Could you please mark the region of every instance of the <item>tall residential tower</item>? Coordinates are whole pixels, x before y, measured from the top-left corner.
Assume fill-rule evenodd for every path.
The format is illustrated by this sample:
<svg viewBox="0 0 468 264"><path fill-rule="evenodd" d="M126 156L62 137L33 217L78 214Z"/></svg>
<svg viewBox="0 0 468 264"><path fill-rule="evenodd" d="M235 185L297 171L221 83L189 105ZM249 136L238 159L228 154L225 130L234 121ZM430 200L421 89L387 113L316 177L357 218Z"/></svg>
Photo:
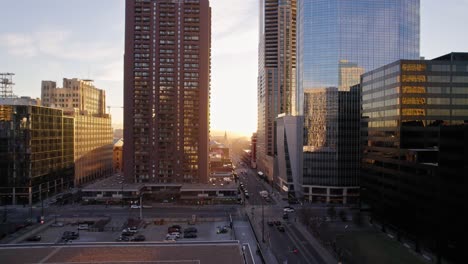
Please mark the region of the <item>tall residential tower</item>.
<svg viewBox="0 0 468 264"><path fill-rule="evenodd" d="M273 181L275 173L276 139L275 135L276 131L276 119L279 114L284 114L291 115L296 113L296 64L296 0L261 0L260 5L260 36L259 51L258 96L257 157L257 169L265 174L269 181Z"/></svg>
<svg viewBox="0 0 468 264"><path fill-rule="evenodd" d="M126 19L124 73L124 105L125 109L124 120L124 158L125 162L124 173L127 180L162 184L171 183L188 183L207 182L209 173L208 157L209 131L210 60L211 48L211 10L208 0L126 0Z"/></svg>

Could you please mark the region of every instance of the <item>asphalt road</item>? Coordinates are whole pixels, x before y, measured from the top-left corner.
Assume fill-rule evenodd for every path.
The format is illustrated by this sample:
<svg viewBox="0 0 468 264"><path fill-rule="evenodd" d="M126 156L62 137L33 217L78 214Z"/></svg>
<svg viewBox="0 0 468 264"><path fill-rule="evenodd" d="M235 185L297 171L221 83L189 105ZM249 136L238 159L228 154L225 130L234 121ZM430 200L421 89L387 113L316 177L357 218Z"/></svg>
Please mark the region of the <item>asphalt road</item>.
<svg viewBox="0 0 468 264"><path fill-rule="evenodd" d="M101 216L124 217L130 217L137 218L139 215L139 209L131 209L128 207L123 207L116 206L107 208L102 205L92 205L88 206L74 205L67 205L63 206L52 206L44 209L44 213L47 219L51 219L56 215L60 217L86 217ZM181 218L190 217L195 214L198 217L226 217L230 214L237 214L238 212L239 205L228 205L226 206L212 206L190 207L156 207L143 209L143 217L146 218L156 217ZM10 222L24 222L24 220L30 217L31 213L30 209L26 208L17 208L15 209L10 209L8 213L8 218ZM41 215L41 208L32 209L33 220L36 217Z"/></svg>
<svg viewBox="0 0 468 264"><path fill-rule="evenodd" d="M241 180L249 191L250 198L246 200L246 210L254 221L259 223L258 227L260 228L258 234L261 234L262 204L263 204L263 216L265 220L264 234L265 242L280 263L311 264L319 264L326 263L304 236L295 226L298 220L295 212L289 214L289 220L282 220L283 208L286 203L281 200L279 205L276 202L266 203L259 193L260 191L265 190L271 192L271 187L262 180L256 175L256 171L244 166L239 166L237 170ZM285 232L281 232L277 230L276 226L267 226L266 221L279 220L285 228ZM325 211L327 208L320 208L319 211ZM245 170L245 174L239 173ZM293 251L297 248L297 252Z"/></svg>

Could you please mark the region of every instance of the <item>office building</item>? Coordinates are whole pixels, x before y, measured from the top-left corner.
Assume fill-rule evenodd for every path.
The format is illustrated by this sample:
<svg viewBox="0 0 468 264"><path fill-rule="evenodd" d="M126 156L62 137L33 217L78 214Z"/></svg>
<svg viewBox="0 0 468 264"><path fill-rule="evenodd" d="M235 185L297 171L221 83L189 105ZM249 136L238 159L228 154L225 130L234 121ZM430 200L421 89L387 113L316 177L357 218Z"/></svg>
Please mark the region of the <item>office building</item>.
<svg viewBox="0 0 468 264"><path fill-rule="evenodd" d="M303 166L303 155L302 151L303 141L303 128L304 120L303 116L281 115L276 119L277 125L276 127L277 131L277 165L278 169L277 186L283 191L289 193L288 198L292 198L301 197L303 180L302 174Z"/></svg>
<svg viewBox="0 0 468 264"><path fill-rule="evenodd" d="M468 137L467 133L468 119L468 53L451 53L432 60L400 60L364 74L362 80L363 117L367 126L363 131L365 142L362 164L362 202L370 207L375 218L387 225L396 226L401 234L408 234L416 237L416 246L422 243L446 257L461 257L463 245L459 232L467 222L458 214L466 208Z"/></svg>
<svg viewBox="0 0 468 264"><path fill-rule="evenodd" d="M275 177L276 133L276 119L279 114L295 114L297 98L296 83L296 0L262 0L260 3L260 31L258 81L258 103L257 114L258 118L257 133L257 158L256 163L257 169L265 175L268 181L273 181Z"/></svg>
<svg viewBox="0 0 468 264"><path fill-rule="evenodd" d="M71 79L63 78L63 88L57 87L56 82L50 81L42 81L42 86L41 90L42 98L42 102L44 106L62 109L65 115L73 117L74 123L74 153L75 171L74 182L75 186L79 186L99 178L110 176L113 172L112 161L113 136L110 117L105 111L105 91L95 87L92 80L82 80L75 78Z"/></svg>
<svg viewBox="0 0 468 264"><path fill-rule="evenodd" d="M24 98L0 98L0 197L2 204L16 204L31 205L53 195L69 189L73 186L74 164L74 133L73 118L64 116L62 110L39 106L38 101Z"/></svg>
<svg viewBox="0 0 468 264"><path fill-rule="evenodd" d="M304 93L304 138L302 147L304 163L302 171L303 175L302 183L303 199L312 202L357 203L359 191L360 135L360 95L359 86L352 86L349 91L339 91L338 88L308 89Z"/></svg>
<svg viewBox="0 0 468 264"><path fill-rule="evenodd" d="M352 1L342 0L298 0L297 27L297 69L298 113L304 115L304 167L303 182L306 199L314 201L324 201L346 203L358 201L355 192L359 187L359 160L358 153L352 147L339 147L340 137L351 136L349 146L353 145L359 140L358 133L351 130L359 127L359 120L355 118L355 92L350 91L350 87L359 83L361 74L399 59L419 59L419 0L377 0L373 1L361 0ZM348 107L352 108L352 115L340 110ZM347 166L340 165L341 160L346 160ZM357 162L353 165L348 163L352 161ZM346 121L347 116L353 120ZM321 124L321 126L315 126L311 124ZM313 93L314 89L321 92ZM358 122L353 124L348 122Z"/></svg>
<svg viewBox="0 0 468 264"><path fill-rule="evenodd" d="M124 173L127 180L131 181L158 184L191 183L207 183L209 174L209 116L211 29L211 10L208 0L150 0L144 1L126 0L126 23L124 69L124 128L124 158L125 162Z"/></svg>
<svg viewBox="0 0 468 264"><path fill-rule="evenodd" d="M61 108L59 109L68 110L77 109L81 112L85 112L88 114L105 114L105 91L95 87L92 80L83 80L75 78L71 79L65 78L63 80L63 88L58 88L55 81L42 81L41 90L42 106L48 107Z"/></svg>

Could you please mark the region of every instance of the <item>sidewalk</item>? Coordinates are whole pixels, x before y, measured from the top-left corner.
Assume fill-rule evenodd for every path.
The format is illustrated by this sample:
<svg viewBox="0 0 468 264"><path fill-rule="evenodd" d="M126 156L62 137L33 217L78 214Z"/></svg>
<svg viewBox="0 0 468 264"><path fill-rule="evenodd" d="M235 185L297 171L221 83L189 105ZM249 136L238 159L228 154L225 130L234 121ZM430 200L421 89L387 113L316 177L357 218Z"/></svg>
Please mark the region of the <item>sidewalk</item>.
<svg viewBox="0 0 468 264"><path fill-rule="evenodd" d="M257 242L249 223L246 219L245 221L239 220L235 220L233 224L234 236L235 234L234 240L239 240L244 249L247 264L260 264L262 263L261 259L259 255L256 251L257 246Z"/></svg>
<svg viewBox="0 0 468 264"><path fill-rule="evenodd" d="M247 213L246 215L250 224L252 228L252 232L254 233L257 243L257 245L259 245L264 258L264 263L271 264L278 264L278 262L276 258L273 254L267 246L266 248L266 244L261 242L258 238L261 236L254 231L257 230L261 230L261 226L256 221L252 221L248 215ZM253 250L256 251L256 247L255 249L251 249Z"/></svg>

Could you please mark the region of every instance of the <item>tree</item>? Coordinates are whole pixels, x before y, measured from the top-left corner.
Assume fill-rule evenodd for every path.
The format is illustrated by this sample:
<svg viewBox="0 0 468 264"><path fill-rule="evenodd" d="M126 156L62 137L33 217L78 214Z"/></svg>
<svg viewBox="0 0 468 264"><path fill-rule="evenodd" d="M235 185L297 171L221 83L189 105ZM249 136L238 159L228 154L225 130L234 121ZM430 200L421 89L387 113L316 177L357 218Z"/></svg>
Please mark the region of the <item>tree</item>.
<svg viewBox="0 0 468 264"><path fill-rule="evenodd" d="M333 205L329 207L327 211L328 216L333 219L336 217L336 212L335 205L334 207Z"/></svg>
<svg viewBox="0 0 468 264"><path fill-rule="evenodd" d="M342 208L339 212L339 216L342 221L345 222L347 221L347 215L346 213Z"/></svg>
<svg viewBox="0 0 468 264"><path fill-rule="evenodd" d="M353 222L356 226L361 227L363 226L363 219L362 215L360 211L356 211L353 215Z"/></svg>

